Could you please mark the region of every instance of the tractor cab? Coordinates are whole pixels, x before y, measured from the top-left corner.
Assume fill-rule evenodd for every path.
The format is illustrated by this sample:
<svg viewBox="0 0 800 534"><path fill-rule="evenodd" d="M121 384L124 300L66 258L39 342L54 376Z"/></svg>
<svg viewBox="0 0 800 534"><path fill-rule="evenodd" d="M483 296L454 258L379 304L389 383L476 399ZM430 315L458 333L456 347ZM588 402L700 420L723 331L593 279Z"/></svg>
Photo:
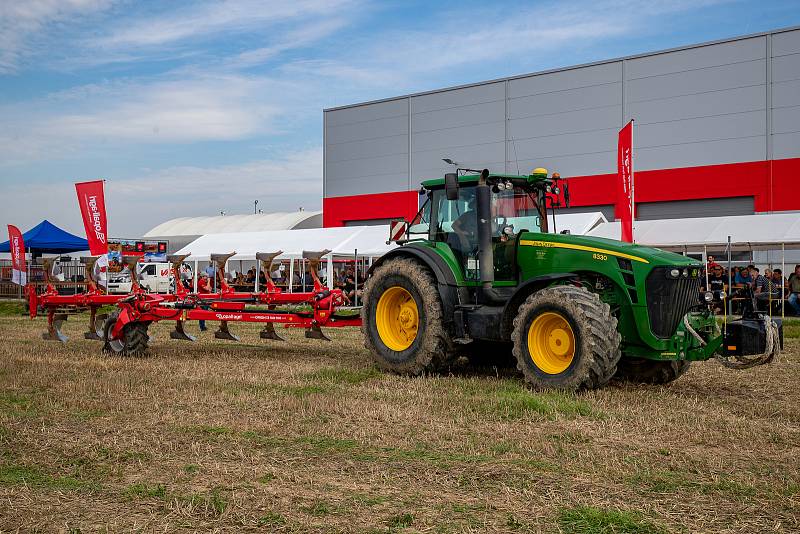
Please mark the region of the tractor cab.
<svg viewBox="0 0 800 534"><path fill-rule="evenodd" d="M547 210L560 204L561 183L558 174L549 177L546 169L537 168L529 176L491 174L487 171L473 171L463 170L445 175L443 179L424 181L420 193L427 196L425 203L409 225L408 236L410 240L423 239L430 242L446 244L452 252L466 282L480 282L480 248L479 229L481 220L487 220L492 253L494 281L512 283L518 279L516 256L519 235L523 232L548 232ZM479 191L482 187L488 194L488 206L479 214ZM564 186L565 196L569 196Z"/></svg>

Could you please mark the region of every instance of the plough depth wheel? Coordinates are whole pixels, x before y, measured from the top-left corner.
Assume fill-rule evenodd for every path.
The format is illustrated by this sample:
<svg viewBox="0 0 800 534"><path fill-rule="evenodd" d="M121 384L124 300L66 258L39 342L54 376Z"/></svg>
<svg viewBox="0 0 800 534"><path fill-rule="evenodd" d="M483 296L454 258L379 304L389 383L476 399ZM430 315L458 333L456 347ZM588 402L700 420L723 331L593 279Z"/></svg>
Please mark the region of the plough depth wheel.
<svg viewBox="0 0 800 534"><path fill-rule="evenodd" d="M148 348L149 337L147 332L149 323L139 322L133 322L125 326L122 331L120 338L116 339L111 339L111 332L117 320L117 314L115 313L108 317L103 328L103 340L104 342L103 351L109 353L118 354L124 356L135 356L142 355Z"/></svg>

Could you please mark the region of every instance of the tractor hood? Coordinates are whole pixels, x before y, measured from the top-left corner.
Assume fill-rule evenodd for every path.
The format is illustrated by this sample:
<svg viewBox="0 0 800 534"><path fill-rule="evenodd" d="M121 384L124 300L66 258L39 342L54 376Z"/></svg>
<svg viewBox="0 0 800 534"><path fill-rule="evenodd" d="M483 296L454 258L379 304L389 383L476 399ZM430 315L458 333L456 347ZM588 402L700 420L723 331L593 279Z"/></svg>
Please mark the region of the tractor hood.
<svg viewBox="0 0 800 534"><path fill-rule="evenodd" d="M520 237L520 246L535 246L548 248L552 247L570 250L575 250L610 255L627 259L638 263L654 265L699 266L699 262L692 258L678 254L650 247L633 244L605 238L560 234L529 233L525 232Z"/></svg>

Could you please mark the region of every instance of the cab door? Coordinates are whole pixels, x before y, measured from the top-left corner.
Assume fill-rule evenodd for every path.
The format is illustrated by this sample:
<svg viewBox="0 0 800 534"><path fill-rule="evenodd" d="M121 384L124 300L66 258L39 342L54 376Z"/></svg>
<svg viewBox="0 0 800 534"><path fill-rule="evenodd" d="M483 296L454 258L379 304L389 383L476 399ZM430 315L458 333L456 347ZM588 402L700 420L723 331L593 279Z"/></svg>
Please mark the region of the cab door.
<svg viewBox="0 0 800 534"><path fill-rule="evenodd" d="M492 192L492 236L495 282L517 283L519 275L517 256L519 241L519 235L524 231L538 232L540 228L539 213L533 196L520 186L516 186L512 189L503 189Z"/></svg>
<svg viewBox="0 0 800 534"><path fill-rule="evenodd" d="M476 198L476 186L460 186L457 200L448 200L444 190L435 190L432 195L432 209L431 216L433 223L430 228L430 240L447 244L452 252L461 270L463 278L467 281L479 281Z"/></svg>

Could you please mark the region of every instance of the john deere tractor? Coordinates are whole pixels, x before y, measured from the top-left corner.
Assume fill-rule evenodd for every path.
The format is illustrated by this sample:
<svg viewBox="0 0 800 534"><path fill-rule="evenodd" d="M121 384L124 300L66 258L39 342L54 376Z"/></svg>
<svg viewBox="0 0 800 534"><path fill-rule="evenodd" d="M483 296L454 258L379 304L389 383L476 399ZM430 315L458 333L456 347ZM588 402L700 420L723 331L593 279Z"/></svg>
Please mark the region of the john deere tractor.
<svg viewBox="0 0 800 534"><path fill-rule="evenodd" d="M656 384L671 382L686 372L691 362L717 357L728 367L746 367L771 361L782 345L782 325L748 308L741 320L727 322L723 333L708 306L717 295L701 292L701 265L692 258L647 247L617 241L548 231L548 212L561 179L539 168L527 176L493 174L485 170L456 172L423 183L419 194L427 197L417 216L408 224L398 246L372 265L364 290L362 320L365 343L379 366L393 372L415 375L445 371L472 346L498 358L509 347L526 381L537 389L555 388L572 390L602 387L613 378Z"/></svg>

